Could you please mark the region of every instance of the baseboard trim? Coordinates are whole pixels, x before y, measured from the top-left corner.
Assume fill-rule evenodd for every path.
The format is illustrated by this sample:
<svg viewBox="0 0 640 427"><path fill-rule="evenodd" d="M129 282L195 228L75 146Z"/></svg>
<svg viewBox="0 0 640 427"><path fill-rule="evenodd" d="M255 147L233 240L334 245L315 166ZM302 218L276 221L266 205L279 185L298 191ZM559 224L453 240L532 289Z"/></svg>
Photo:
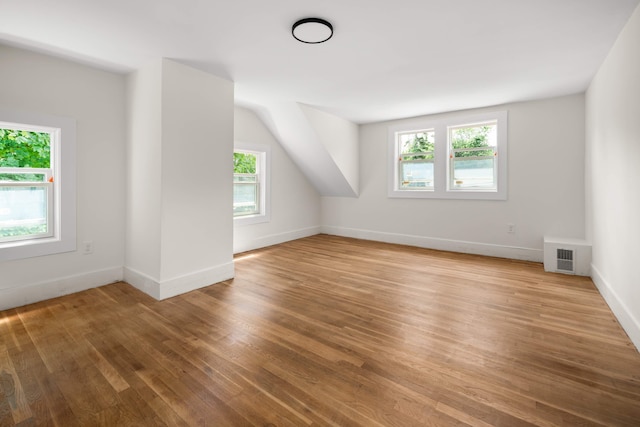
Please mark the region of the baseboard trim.
<svg viewBox="0 0 640 427"><path fill-rule="evenodd" d="M640 353L640 321L634 317L633 313L628 308L624 302L617 294L613 288L596 267L591 263L591 276L594 283L618 321Z"/></svg>
<svg viewBox="0 0 640 427"><path fill-rule="evenodd" d="M66 295L105 285L123 280L123 267L112 267L41 282L20 287L4 289L0 289L0 310L10 309Z"/></svg>
<svg viewBox="0 0 640 427"><path fill-rule="evenodd" d="M316 235L321 233L321 226L315 226L286 232L259 237L248 242L234 243L234 254L235 254L270 246L298 239Z"/></svg>
<svg viewBox="0 0 640 427"><path fill-rule="evenodd" d="M124 267L124 280L131 285L158 300L163 300L233 278L235 274L234 263L230 262L217 266L201 270L171 279L160 281L133 269L128 267Z"/></svg>
<svg viewBox="0 0 640 427"><path fill-rule="evenodd" d="M161 282L160 287L160 300L162 300L208 286L233 278L235 274L234 261L220 265L191 273Z"/></svg>
<svg viewBox="0 0 640 427"><path fill-rule="evenodd" d="M323 233L333 235L405 245L431 249L489 256L504 258L539 262L543 262L543 249L536 249L480 243L428 237L383 232L351 228L328 226L321 227Z"/></svg>
<svg viewBox="0 0 640 427"><path fill-rule="evenodd" d="M160 299L160 283L156 279L134 269L129 267L124 267L124 281L132 286L158 300Z"/></svg>

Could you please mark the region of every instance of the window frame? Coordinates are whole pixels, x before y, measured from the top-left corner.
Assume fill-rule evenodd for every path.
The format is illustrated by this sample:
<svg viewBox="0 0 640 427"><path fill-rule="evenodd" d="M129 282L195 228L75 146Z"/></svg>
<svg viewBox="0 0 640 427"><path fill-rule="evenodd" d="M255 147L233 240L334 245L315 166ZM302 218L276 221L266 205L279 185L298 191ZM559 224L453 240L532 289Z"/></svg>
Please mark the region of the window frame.
<svg viewBox="0 0 640 427"><path fill-rule="evenodd" d="M453 149L452 138L453 131L460 129L478 127L489 125L495 126L498 130L498 124L497 120L490 120L476 123L466 123L462 125L447 126L447 143L448 155L447 186L448 190L458 192L462 191L485 192L495 192L498 188L498 172L500 168L496 161L498 156L498 148L499 144L496 137L496 145L494 146L457 149ZM475 151L490 151L493 153L489 156L482 156L483 159L493 159L493 181L495 185L490 188L475 188L469 189L455 188L455 170L456 152ZM481 160L477 157L473 158L461 157L457 160Z"/></svg>
<svg viewBox="0 0 640 427"><path fill-rule="evenodd" d="M430 128L428 129L421 129L404 132L396 132L397 146L398 165L396 173L397 173L397 184L401 191L433 191L435 179L435 149L433 151L410 153L402 153L402 143L398 140L402 135L423 133L427 134L430 133L434 133L434 140L435 138L435 133L434 129ZM403 166L406 164L419 164L422 163L429 163L433 164L434 174L434 178L430 183L430 185L426 185L423 187L416 187L402 186L403 180ZM403 158L411 156L429 156L430 154L433 158L421 159L414 159L408 160Z"/></svg>
<svg viewBox="0 0 640 427"><path fill-rule="evenodd" d="M251 211L238 213L234 212L234 217L239 217L250 216L260 214L262 207L261 199L262 195L261 187L262 183L260 177L260 169L258 165L260 162L259 156L245 151L241 151L237 150L236 152L251 154L256 157L256 174L244 174L234 173L234 187L237 185L250 185L254 188L255 204L255 209ZM236 182L235 180L237 176L248 177L254 177L254 181L240 181ZM236 204L234 199L234 209Z"/></svg>
<svg viewBox="0 0 640 427"><path fill-rule="evenodd" d="M0 127L18 129L39 132L47 132L52 134L51 141L50 168L53 179L52 183L47 181L46 185L49 190L51 204L47 206L47 213L50 217L51 230L50 235L39 235L29 236L25 239L7 240L0 242L0 261L14 260L74 251L77 246L76 237L76 123L74 119L63 117L30 112L18 111L0 107Z"/></svg>
<svg viewBox="0 0 640 427"><path fill-rule="evenodd" d="M53 171L53 167L47 168L6 168L0 167L0 173L19 174L25 174L44 175L44 181L24 181L0 182L0 187L13 187L17 188L24 187L40 187L46 189L46 202L47 230L45 233L33 234L22 236L16 236L5 238L0 238L0 243L16 241L24 241L34 239L50 237L54 236L54 221L55 217L54 212L54 193L55 183L50 179L54 176ZM7 129L6 123L0 121L0 128ZM50 146L55 144L51 141Z"/></svg>
<svg viewBox="0 0 640 427"><path fill-rule="evenodd" d="M233 216L234 221L234 225L246 225L270 222L270 147L265 145L236 141L234 145L234 152L241 152L250 153L256 155L256 165L259 187L259 213L248 215Z"/></svg>
<svg viewBox="0 0 640 427"><path fill-rule="evenodd" d="M388 128L388 198L424 198L447 199L490 200L507 200L508 134L508 115L507 111L490 112L424 120L408 121ZM449 136L449 129L463 127L479 125L489 122L495 122L497 126L496 140L497 144L494 166L496 189L461 189L451 188L452 165L450 158L452 151ZM434 129L434 180L432 189L402 189L399 185L400 170L398 158L400 151L398 134L417 132L428 129Z"/></svg>

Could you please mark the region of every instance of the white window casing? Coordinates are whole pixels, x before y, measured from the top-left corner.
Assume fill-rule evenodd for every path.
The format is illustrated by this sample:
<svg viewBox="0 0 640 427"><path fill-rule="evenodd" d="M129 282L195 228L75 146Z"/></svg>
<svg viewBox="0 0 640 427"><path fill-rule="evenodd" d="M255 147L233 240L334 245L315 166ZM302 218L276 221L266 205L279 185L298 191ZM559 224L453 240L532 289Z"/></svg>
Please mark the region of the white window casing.
<svg viewBox="0 0 640 427"><path fill-rule="evenodd" d="M46 233L28 236L28 238L4 239L0 242L0 262L74 251L76 250L76 124L74 119L43 114L0 108L0 128L10 128L38 132L45 132L51 134L50 147L50 169L18 168L2 168L3 173L23 173L44 174L43 182L3 182L0 186L7 187L46 188L46 213L49 226Z"/></svg>
<svg viewBox="0 0 640 427"><path fill-rule="evenodd" d="M482 200L507 200L507 179L508 115L507 111L499 111L438 119L409 122L389 127L388 156L388 197L393 198L477 199ZM401 184L403 164L409 162L408 158L402 158L399 135L423 132L432 129L434 133L433 168L433 182L431 186L427 185L408 188ZM479 126L496 125L495 146L453 149L450 140L451 130ZM492 159L486 152L493 149L493 185L486 183L482 184L479 178L474 185L455 178L455 162L474 161L486 161ZM464 151L479 152L479 156L455 157Z"/></svg>
<svg viewBox="0 0 640 427"><path fill-rule="evenodd" d="M271 148L266 145L241 142L236 141L234 145L234 151L249 153L256 155L257 165L255 184L251 183L242 185L255 185L258 199L259 212L251 214L234 216L234 225L240 226L254 224L270 222L270 154Z"/></svg>

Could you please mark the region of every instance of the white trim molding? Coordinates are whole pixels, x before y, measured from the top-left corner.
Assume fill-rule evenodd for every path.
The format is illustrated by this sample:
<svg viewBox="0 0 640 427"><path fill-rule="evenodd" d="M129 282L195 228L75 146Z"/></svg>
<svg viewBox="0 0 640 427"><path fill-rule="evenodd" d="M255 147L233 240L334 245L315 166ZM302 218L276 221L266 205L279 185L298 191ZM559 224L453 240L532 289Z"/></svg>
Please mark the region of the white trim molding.
<svg viewBox="0 0 640 427"><path fill-rule="evenodd" d="M640 319L637 319L621 298L617 294L614 289L595 266L591 263L591 274L593 282L618 321L633 343L638 351L640 351Z"/></svg>
<svg viewBox="0 0 640 427"><path fill-rule="evenodd" d="M260 184L260 213L246 216L234 216L234 226L239 226L270 222L271 218L271 186L270 182L271 176L271 147L267 145L242 142L237 140L234 144L234 152L239 151L252 153L258 156L258 169Z"/></svg>
<svg viewBox="0 0 640 427"><path fill-rule="evenodd" d="M124 267L124 280L131 285L158 300L162 300L221 282L233 278L235 274L234 262L224 264L184 275L163 281L160 281L128 267Z"/></svg>
<svg viewBox="0 0 640 427"><path fill-rule="evenodd" d="M496 257L537 262L542 262L543 258L543 250L539 249L499 245L446 239L367 230L341 227L327 226L322 226L322 232L327 234L389 243L405 245L438 250Z"/></svg>
<svg viewBox="0 0 640 427"><path fill-rule="evenodd" d="M54 183L53 207L47 209L54 209L53 217L50 224L54 231L53 236L40 238L14 241L0 243L0 261L15 260L55 254L76 251L76 148L76 120L72 118L45 114L7 109L0 106L0 121L14 124L21 128L39 128L52 134L52 150L51 167L53 171Z"/></svg>
<svg viewBox="0 0 640 427"><path fill-rule="evenodd" d="M14 288L0 289L0 310L18 307L49 299L54 298L121 281L123 277L123 267L113 267L105 269L64 277L52 280Z"/></svg>
<svg viewBox="0 0 640 427"><path fill-rule="evenodd" d="M236 254L244 252L274 245L319 234L321 233L321 226L315 226L281 233L264 236L245 242L240 242L234 241L234 254Z"/></svg>

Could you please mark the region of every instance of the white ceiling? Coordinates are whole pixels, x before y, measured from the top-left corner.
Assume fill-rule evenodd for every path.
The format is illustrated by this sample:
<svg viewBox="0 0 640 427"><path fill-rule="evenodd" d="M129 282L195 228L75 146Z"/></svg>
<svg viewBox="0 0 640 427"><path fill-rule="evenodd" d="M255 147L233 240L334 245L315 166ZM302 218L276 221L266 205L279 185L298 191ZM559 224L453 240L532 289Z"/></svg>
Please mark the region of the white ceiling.
<svg viewBox="0 0 640 427"><path fill-rule="evenodd" d="M0 42L42 51L121 72L133 70L163 56L235 81L237 103L259 108L277 102L298 102L311 105L357 123L361 123L583 92L640 0L391 0L225 0L0 0ZM329 20L335 28L334 37L323 45L304 45L291 37L291 24L303 17L319 17Z"/></svg>

